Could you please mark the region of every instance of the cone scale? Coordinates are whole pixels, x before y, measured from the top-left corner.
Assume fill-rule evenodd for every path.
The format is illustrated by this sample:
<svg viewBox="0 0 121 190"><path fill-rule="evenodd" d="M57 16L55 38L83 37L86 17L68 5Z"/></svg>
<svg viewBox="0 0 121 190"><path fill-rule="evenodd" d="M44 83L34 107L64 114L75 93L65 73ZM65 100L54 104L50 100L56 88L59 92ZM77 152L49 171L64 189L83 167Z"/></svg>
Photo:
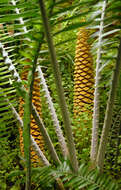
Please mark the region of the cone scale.
<svg viewBox="0 0 121 190"><path fill-rule="evenodd" d="M89 110L93 103L93 95L94 75L92 58L90 52L90 47L88 43L88 38L89 38L87 29L82 28L78 33L76 49L75 61L74 68L74 115L76 116L83 112L90 112Z"/></svg>

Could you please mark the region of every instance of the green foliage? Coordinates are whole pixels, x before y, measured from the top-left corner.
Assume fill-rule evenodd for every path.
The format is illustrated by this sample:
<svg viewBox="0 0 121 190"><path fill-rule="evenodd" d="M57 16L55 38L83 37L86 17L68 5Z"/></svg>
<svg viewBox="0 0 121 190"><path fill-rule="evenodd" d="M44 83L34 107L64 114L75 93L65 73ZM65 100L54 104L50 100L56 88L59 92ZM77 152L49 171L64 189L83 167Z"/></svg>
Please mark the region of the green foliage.
<svg viewBox="0 0 121 190"><path fill-rule="evenodd" d="M82 125L82 129L81 133L77 130L75 137L75 143L77 148L79 160L89 161L90 139L86 139L86 149L82 138L85 134L90 132L91 119L89 119L85 113L81 116L77 122L73 121L73 65L75 46L76 33L81 26L87 26L92 29L92 35L90 40L93 42L93 56L95 61L95 51L98 46L97 41L97 37L100 20L100 4L102 1L89 0L83 1L78 1L74 0L70 5L66 0L54 1L46 0L46 6L51 26L59 64L61 69L62 76L62 80L65 92L67 102L71 115L74 130L78 129L79 121ZM39 64L43 67L49 88L58 117L63 129L62 117L60 113L60 109L57 100L57 94L55 87L52 71L50 67L50 63L46 41L43 35L43 29L41 17L39 10L38 1L32 1L30 0L26 1L22 0L18 1L16 5L13 6L9 0L0 0L0 23L3 23L3 26L0 26L0 40L4 45L18 72L21 73L23 66L29 64L25 59L30 59L33 61L35 43L42 37L42 48L38 55L40 59ZM16 124L8 104L5 100L4 95L6 95L13 106L17 108L18 101L16 97L16 92L17 90L20 97L21 92L18 86L14 83L14 79L6 64L5 64L1 54L0 57L0 126L1 124L0 131L1 144L0 151L0 159L2 168L1 172L0 187L3 190L7 188L14 189L19 189L19 186L25 182L24 173L17 170L21 166L21 162L18 157L19 148L18 141L16 145L15 139L18 138L18 129L16 128ZM116 30L121 28L120 18L121 19L120 9L121 5L120 0L115 1L113 0L108 1L105 24L103 47L102 57L101 61L104 68L102 71L101 88L100 86L101 94L101 107L100 126L102 126L108 93L110 86L110 81L115 59L117 51L117 47L119 43L118 39L120 36L120 31ZM89 172L87 168L81 165L79 176L74 176L71 171L70 167L64 163L61 167L56 169L48 168L38 168L33 170L32 180L37 184L36 189L54 189L55 183L55 177L52 177L53 173L62 178L62 180L67 188L74 189L84 188L91 189L114 189L113 184L108 186L109 180L107 176L97 178L98 172ZM45 103L45 98L42 96L43 111L43 120L47 127L49 133L53 140L56 149L61 160L63 160L58 144L56 136L53 127L49 111ZM117 153L114 147L112 151L112 144L108 144L107 159L105 166L105 172L111 173L112 167L114 172L113 176L120 172L120 165L121 155L118 156L118 164L114 166L114 157L112 161L112 154ZM114 121L120 109L120 100L121 96L119 90L118 95L118 110L117 107L114 116ZM17 19L23 17L25 23L21 24ZM20 8L20 15L16 14L15 8ZM23 26L27 26L28 33L23 32ZM48 151L46 151L47 158L51 161ZM13 34L9 35L9 30L13 30ZM115 128L113 128L111 133L115 133ZM111 135L111 141L114 145L114 141ZM86 17L87 21L80 22ZM28 42L28 38L31 39L32 42ZM119 153L121 149L119 144ZM25 84L24 80L21 84ZM87 124L88 128L84 128ZM87 122L84 124L84 119ZM120 139L120 136L116 137ZM11 170L11 176L9 174ZM53 12L51 13L53 7Z"/></svg>
<svg viewBox="0 0 121 190"><path fill-rule="evenodd" d="M85 188L87 190L95 190L93 189L100 190L117 190L119 189L118 185L114 182L113 182L111 178L106 175L103 174L101 175L98 170L90 170L88 166L84 164L81 164L77 175L74 175L70 167L70 164L67 162L63 162L63 164L59 166L59 167L55 169L48 167L38 168L33 170L33 175L37 176L34 179L33 177L34 182L38 184L38 188L39 186L43 189L53 189L53 186L57 179L60 178L61 178L64 184L64 187L67 188L77 190Z"/></svg>
<svg viewBox="0 0 121 190"><path fill-rule="evenodd" d="M92 123L92 119L91 115L88 114L90 113L86 113L82 112L78 118L74 118L73 121L73 126L74 136L76 148L78 152L78 158L80 161L89 162L90 158L90 152L91 136Z"/></svg>
<svg viewBox="0 0 121 190"><path fill-rule="evenodd" d="M6 190L7 189L8 189L16 184L18 186L20 185L20 181L18 177L10 178L8 177L11 171L14 171L18 169L22 168L22 167L19 155L19 144L18 127L17 127L15 122L12 121L12 122L11 126L10 124L3 126L5 125L1 125L0 132L1 135L0 136L1 141L0 144L0 189Z"/></svg>

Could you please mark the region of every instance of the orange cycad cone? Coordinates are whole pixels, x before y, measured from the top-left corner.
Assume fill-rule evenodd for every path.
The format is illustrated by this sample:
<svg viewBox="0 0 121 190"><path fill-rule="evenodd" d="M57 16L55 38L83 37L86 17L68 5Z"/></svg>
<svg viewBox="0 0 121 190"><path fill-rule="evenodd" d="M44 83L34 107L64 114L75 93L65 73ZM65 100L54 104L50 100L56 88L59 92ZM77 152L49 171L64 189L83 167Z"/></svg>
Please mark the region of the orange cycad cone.
<svg viewBox="0 0 121 190"><path fill-rule="evenodd" d="M77 41L76 50L75 60L74 69L74 108L73 108L75 121L74 128L74 132L76 145L78 150L85 151L83 155L85 155L85 158L88 158L89 156L90 139L91 132L92 114L93 97L94 73L92 59L90 52L90 47L88 43L89 36L88 35L88 31L84 28L83 28L79 30Z"/></svg>
<svg viewBox="0 0 121 190"><path fill-rule="evenodd" d="M93 103L93 91L94 77L94 73L92 59L90 52L90 47L88 43L88 38L89 38L87 29L83 28L79 31L78 35L77 42L75 59L74 70L74 114L75 116L85 111L88 112L90 107Z"/></svg>
<svg viewBox="0 0 121 190"><path fill-rule="evenodd" d="M41 106L40 89L40 79L37 78L37 73L35 73L35 76L33 90L33 94L32 101L40 117L42 117ZM31 118L31 122L30 126L31 126L30 132L36 142L42 151L44 151L44 144L42 136L38 127L32 115ZM42 164L38 156L35 151L34 151L32 147L31 148L31 162L33 167L35 167L41 165L42 165ZM19 129L20 137L20 147L22 155L24 156L24 152L23 137L23 133L21 128ZM24 112L23 106L24 102L24 101L21 97L20 101L19 110L19 114L22 119ZM28 69L25 67L23 72L22 75L22 80L27 80Z"/></svg>

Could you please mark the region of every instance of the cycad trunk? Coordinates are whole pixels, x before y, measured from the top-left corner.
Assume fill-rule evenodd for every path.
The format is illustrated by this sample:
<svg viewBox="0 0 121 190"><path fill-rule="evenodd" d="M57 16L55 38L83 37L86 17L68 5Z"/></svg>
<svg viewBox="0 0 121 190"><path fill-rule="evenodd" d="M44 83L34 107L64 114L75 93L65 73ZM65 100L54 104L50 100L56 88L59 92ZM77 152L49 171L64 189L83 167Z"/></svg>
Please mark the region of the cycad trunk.
<svg viewBox="0 0 121 190"><path fill-rule="evenodd" d="M35 78L34 82L33 91L32 101L40 117L42 117L41 106L40 89L40 79L37 78L37 72ZM31 117L31 134L38 145L43 152L44 150L44 145L42 136L38 127L36 124L36 123L34 119L32 115ZM31 148L31 160L33 167L37 167L36 166L41 164L40 160L38 156L35 151L34 151L32 147ZM19 129L20 137L20 147L22 154L23 155L24 155L24 151L23 138L23 132L21 128ZM23 107L24 101L21 97L20 101L19 110L19 114L22 119L24 112ZM23 72L22 75L22 80L27 80L28 69L25 67Z"/></svg>
<svg viewBox="0 0 121 190"><path fill-rule="evenodd" d="M83 28L81 28L78 34L77 42L75 59L74 72L74 117L78 119L82 116L85 118L87 114L89 119L90 116L90 120L92 116L92 112L91 110L93 102L93 94L94 74L92 58L90 52L90 47L88 43L88 38L89 38L87 29ZM84 125L78 122L77 125L79 126L79 130L81 130L81 135L87 136L89 132L88 130L88 126L86 126L90 123L84 119L83 121ZM83 144L81 148L84 148L84 146L88 146L85 141ZM83 126L87 128L87 130L83 129L82 125ZM77 127L75 130L77 131ZM89 143L89 138L88 141Z"/></svg>

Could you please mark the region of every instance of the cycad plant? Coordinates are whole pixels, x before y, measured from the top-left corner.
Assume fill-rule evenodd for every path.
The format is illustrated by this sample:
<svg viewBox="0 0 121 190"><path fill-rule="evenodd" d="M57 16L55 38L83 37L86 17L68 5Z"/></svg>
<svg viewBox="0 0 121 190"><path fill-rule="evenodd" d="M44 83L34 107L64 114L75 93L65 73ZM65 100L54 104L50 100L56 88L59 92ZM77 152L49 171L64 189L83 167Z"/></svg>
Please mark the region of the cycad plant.
<svg viewBox="0 0 121 190"><path fill-rule="evenodd" d="M67 35L65 40L54 45L53 40L57 39L58 35L68 34L72 30L76 33L76 29L87 25L95 30L95 33L91 36L95 46L93 49L95 54L95 49L101 50L98 52L101 56L98 61L102 63L96 72L101 72L109 64L104 62L104 58L108 59L107 55L112 57L113 53L115 53L117 59L115 67L113 81L110 89L109 98L104 125L101 138L99 149L98 148L99 139L94 137L98 132L94 126L92 133L92 144L96 143L96 152L91 150L97 158L90 160L95 162L96 167L103 168L105 152L105 148L107 143L107 138L111 123L112 111L118 79L120 65L121 63L121 43L115 37L108 40L108 35L117 32L116 35L120 38L120 31L110 29L110 21L115 21L114 17L111 17L111 11L115 12L115 8L120 5L120 1L116 1L110 0L108 6L107 13L108 17L104 20L104 13L106 10L106 1L99 4L95 1L75 1L71 6L60 9L64 1L46 1L46 9L42 0L30 1L31 0L26 1L22 0L18 1L1 0L0 5L1 16L0 20L5 28L4 34L2 34L0 44L2 63L3 68L1 70L4 77L8 74L9 84L12 87L4 86L2 78L0 94L5 103L3 104L0 102L2 108L2 104L7 112L9 108L11 114L10 117L2 118L5 124L14 116L16 121L18 121L20 126L23 130L24 147L26 171L26 190L31 190L31 177L35 184L37 183L37 188L44 189L58 189L55 187L57 184L59 189L84 189L119 189L118 185L112 182L107 176L103 178L103 174L97 173L97 170L92 171L78 161L77 157L72 133L71 122L65 100L64 91L62 85L60 71L58 62L61 44L62 46L61 53L65 51L68 52L68 47L66 43L74 40L72 35ZM78 106L84 113L89 109L88 105L84 105L85 102L92 104L93 90L92 83L93 85L93 77L92 67L88 66L92 63L88 50L88 46L86 40L88 36L82 27L79 37L78 49L82 48L81 52L77 51L77 56L75 62L79 69L75 73L75 96L78 95L78 98L74 100L75 108L75 116L78 112ZM52 122L57 135L58 141L53 146L53 136L49 134L49 126L45 126L44 116L42 120L32 99L32 95L34 91L34 83L37 69L41 82L41 83L50 112L50 116L52 116ZM55 103L55 99L50 97L52 91L50 87L48 87L45 81L51 79L49 74L45 80L42 72L42 68L45 72L50 63L50 59L48 59L48 49L49 49L56 87L55 92L60 104ZM30 132L31 120L31 114L34 119L42 135L47 148L46 156L36 142L36 140ZM45 167L41 168L34 168L31 172L30 146L31 144ZM17 107L12 101L15 97L15 95L11 93L13 92L22 98L24 102L24 108L23 121L17 112ZM29 66L29 72L26 81L21 80L19 75L21 66L28 65L27 60L30 59ZM7 23L12 24L15 32L8 35L6 27ZM61 123L58 119L54 106L61 109L61 114L62 118ZM115 43L110 47L115 50L115 45L118 51L108 52L106 48L110 43ZM89 13L88 17L89 21L80 23L81 17L85 15ZM21 176L21 171L15 171L8 176L17 176L17 175ZM57 32L57 25L61 22L63 27ZM83 83L81 92L78 83L79 79ZM56 151L56 145L60 144L61 152ZM51 27L51 31L50 29L48 21L49 16ZM102 84L99 81L98 86L94 86L99 88ZM79 105L78 103L81 97L82 101ZM120 15L116 15L115 18L120 18ZM57 57L56 55L55 46L57 49ZM7 67L8 73L4 72ZM45 117L50 119L49 114ZM84 11L80 12L83 6ZM85 67L85 60L88 67ZM112 64L112 59L108 61ZM102 24L105 21L104 28ZM46 181L49 181L46 187ZM82 38L81 33L85 36ZM43 49L40 50L41 44ZM95 147L91 146L94 151ZM28 88L24 88L26 84ZM80 73L80 68L83 71ZM68 160L64 162L63 160Z"/></svg>

